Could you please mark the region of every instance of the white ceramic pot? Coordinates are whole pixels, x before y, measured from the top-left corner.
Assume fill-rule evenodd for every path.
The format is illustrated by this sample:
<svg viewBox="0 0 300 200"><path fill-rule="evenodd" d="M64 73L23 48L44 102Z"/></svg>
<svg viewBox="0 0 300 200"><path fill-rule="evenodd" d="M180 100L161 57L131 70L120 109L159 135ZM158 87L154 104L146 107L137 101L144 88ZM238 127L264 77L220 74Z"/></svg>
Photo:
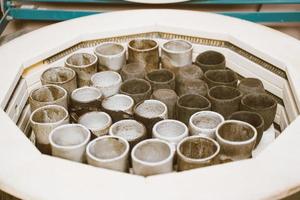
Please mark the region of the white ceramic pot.
<svg viewBox="0 0 300 200"><path fill-rule="evenodd" d="M114 95L118 93L122 82L122 78L121 77L117 72L111 71L103 71L95 74L91 77L91 82L93 86L98 88L102 93L104 97L108 97Z"/></svg>

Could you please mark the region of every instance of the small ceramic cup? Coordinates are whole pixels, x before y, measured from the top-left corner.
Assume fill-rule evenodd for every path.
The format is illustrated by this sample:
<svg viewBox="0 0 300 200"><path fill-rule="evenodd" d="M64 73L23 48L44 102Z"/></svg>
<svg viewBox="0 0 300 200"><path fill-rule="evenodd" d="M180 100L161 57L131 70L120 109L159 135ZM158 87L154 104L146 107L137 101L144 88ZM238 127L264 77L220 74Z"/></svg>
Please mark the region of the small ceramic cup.
<svg viewBox="0 0 300 200"><path fill-rule="evenodd" d="M52 130L49 136L49 140L51 145L51 149L52 155L58 157L78 162L85 162L85 153L86 147L88 143L90 140L91 135L89 130L84 126L80 124L67 124L65 125L59 126Z"/></svg>
<svg viewBox="0 0 300 200"><path fill-rule="evenodd" d="M264 93L265 91L263 84L261 81L261 80L254 78L245 78L241 80L238 85L238 89L241 91L243 95L245 95L249 93Z"/></svg>
<svg viewBox="0 0 300 200"><path fill-rule="evenodd" d="M178 120L188 125L190 117L195 113L199 111L210 110L211 108L211 104L209 100L203 96L198 95L194 94L187 94L179 97L176 104L176 115Z"/></svg>
<svg viewBox="0 0 300 200"><path fill-rule="evenodd" d="M231 70L223 69L221 70L210 70L205 72L204 74L204 78L210 88L216 86L223 85L232 87L236 87L237 85L238 79L236 73Z"/></svg>
<svg viewBox="0 0 300 200"><path fill-rule="evenodd" d="M168 114L167 107L163 102L156 100L150 99L152 100L146 100L139 103L135 105L134 110L134 118L138 121L142 122L145 126L147 130L147 134L148 138L151 138L152 134L152 130L155 123L164 119L168 119Z"/></svg>
<svg viewBox="0 0 300 200"><path fill-rule="evenodd" d="M264 130L267 130L272 124L274 120L276 113L277 107L277 103L275 99L271 96L265 93L249 93L242 98L241 103L241 110L256 112L260 114L263 117L264 121Z"/></svg>
<svg viewBox="0 0 300 200"><path fill-rule="evenodd" d="M255 146L257 136L257 132L255 128L251 125L248 123L242 121L236 120L227 120L220 124L219 125L216 130L216 134L217 142L220 144L221 148L221 153L223 154L230 159L234 161L236 160L240 160L250 158L253 150Z"/></svg>
<svg viewBox="0 0 300 200"><path fill-rule="evenodd" d="M95 54L98 58L98 71L110 70L115 71L119 71L126 63L126 52L125 48L121 44L113 42L106 42L97 46L94 51Z"/></svg>
<svg viewBox="0 0 300 200"><path fill-rule="evenodd" d="M170 89L175 90L175 75L172 71L164 69L159 69L161 70L155 70L146 74L145 78L151 85L153 91L154 91L158 89Z"/></svg>
<svg viewBox="0 0 300 200"><path fill-rule="evenodd" d="M102 93L104 97L108 97L116 94L119 93L120 87L122 83L122 79L119 73L112 71L103 71L101 72L96 73L91 77L91 81L92 85L93 86L99 89Z"/></svg>
<svg viewBox="0 0 300 200"><path fill-rule="evenodd" d="M131 148L143 140L146 139L147 135L146 129L144 125L141 123L135 120L129 119L125 119L127 120L121 120L115 123L110 127L109 132L110 135L122 137L123 138L129 142Z"/></svg>
<svg viewBox="0 0 300 200"><path fill-rule="evenodd" d="M79 87L85 86L89 86L90 84L90 80L93 74L95 74L97 71L98 59L94 54L86 53L75 53L66 59L65 64L65 66L70 68L74 70L76 72L77 76L77 83Z"/></svg>
<svg viewBox="0 0 300 200"><path fill-rule="evenodd" d="M68 109L68 95L67 91L63 88L59 86L51 84L47 85L44 85L36 89L32 90L30 94L29 95L29 103L31 107L32 112L38 108L39 108L46 105L60 105L67 109Z"/></svg>
<svg viewBox="0 0 300 200"><path fill-rule="evenodd" d="M236 112L231 115L230 115L229 119L234 120L238 120L246 122L250 124L254 127L256 128L257 133L257 137L255 147L259 144L263 135L264 129L264 120L260 114L254 112L246 111L239 111L237 112Z"/></svg>
<svg viewBox="0 0 300 200"><path fill-rule="evenodd" d="M124 139L120 137L114 136L102 136L92 141L87 145L86 150L87 160L88 164L97 167L113 170L123 172L128 172L129 167L128 163L129 147L129 143Z"/></svg>
<svg viewBox="0 0 300 200"><path fill-rule="evenodd" d="M47 154L51 154L51 148L49 140L49 135L52 130L57 127L61 125L69 123L69 116L68 112L64 107L57 105L48 105L39 108L32 112L31 116L30 117L30 123L36 139L36 145L37 147L42 153Z"/></svg>
<svg viewBox="0 0 300 200"><path fill-rule="evenodd" d="M114 122L124 119L132 118L133 112L134 101L130 96L122 94L117 94L103 100L102 103L102 110L108 113L111 117Z"/></svg>
<svg viewBox="0 0 300 200"><path fill-rule="evenodd" d="M167 106L168 112L168 118L175 118L175 110L176 104L178 97L175 91L170 89L158 89L153 92L151 98L157 100L161 101L162 102Z"/></svg>
<svg viewBox="0 0 300 200"><path fill-rule="evenodd" d="M151 71L159 68L159 48L158 44L155 40L149 39L132 39L128 44L128 62L131 63L141 63L145 65L145 69L147 73Z"/></svg>
<svg viewBox="0 0 300 200"><path fill-rule="evenodd" d="M190 65L182 67L179 68L177 73L176 76L176 84L178 83L180 84L188 80L197 79L203 79L203 75L204 75L203 71L197 65L191 64L193 65Z"/></svg>
<svg viewBox="0 0 300 200"><path fill-rule="evenodd" d="M127 95L133 98L136 104L142 101L150 98L152 89L151 90L151 85L148 81L141 79L131 79L123 82L120 88L120 93L123 94Z"/></svg>
<svg viewBox="0 0 300 200"><path fill-rule="evenodd" d="M70 68L64 67L51 67L43 72L40 78L43 85L52 84L60 86L64 88L68 93L70 95L72 91L76 89L77 87L77 81L76 72Z"/></svg>
<svg viewBox="0 0 300 200"><path fill-rule="evenodd" d="M185 94L195 94L205 96L207 96L208 91L208 87L207 83L202 80L198 79L191 79L183 82L178 86L176 86L177 90L176 93L177 91L178 96L181 96Z"/></svg>
<svg viewBox="0 0 300 200"><path fill-rule="evenodd" d="M157 139L148 139L141 142L134 146L131 153L132 163L133 169L133 173L138 175L147 176L166 173L173 171L173 160L175 152L172 149L172 145L165 141Z"/></svg>
<svg viewBox="0 0 300 200"><path fill-rule="evenodd" d="M218 112L219 113L226 119L234 112L238 111L240 106L240 102L242 97L242 93L237 89L232 87L224 86L217 86L210 88L210 89L208 93L208 97L212 104L212 111Z"/></svg>
<svg viewBox="0 0 300 200"><path fill-rule="evenodd" d="M201 68L204 73L209 70L212 70L225 69L226 62L225 57L223 54L216 51L209 50L199 54L196 58L195 63L197 65Z"/></svg>
<svg viewBox="0 0 300 200"><path fill-rule="evenodd" d="M216 112L210 111L201 111L194 114L190 117L189 124L189 128L191 135L202 135L210 138L215 139L215 132L217 127L220 123L224 122L224 120L223 116Z"/></svg>
<svg viewBox="0 0 300 200"><path fill-rule="evenodd" d="M193 169L203 167L210 166L218 163L218 157L220 150L220 146L217 142L210 138L198 135L196 135L194 136L187 137L180 142L177 146L177 171L181 171Z"/></svg>
<svg viewBox="0 0 300 200"><path fill-rule="evenodd" d="M121 74L122 78L123 81L136 78L140 79L144 79L145 75L146 75L145 68L145 64L141 63L129 63L122 67L120 74Z"/></svg>
<svg viewBox="0 0 300 200"><path fill-rule="evenodd" d="M103 112L93 111L94 112L90 112L86 113L79 117L78 122L80 124L81 124L90 130L95 138L100 136L107 135L109 131L109 129L112 123L112 119L111 118L107 113Z"/></svg>
<svg viewBox="0 0 300 200"><path fill-rule="evenodd" d="M173 39L175 40L170 40L164 43L161 47L161 57L162 67L170 70L174 72L175 73L177 73L178 69L185 66L193 64L192 63L192 62L193 45L187 41L183 40Z"/></svg>

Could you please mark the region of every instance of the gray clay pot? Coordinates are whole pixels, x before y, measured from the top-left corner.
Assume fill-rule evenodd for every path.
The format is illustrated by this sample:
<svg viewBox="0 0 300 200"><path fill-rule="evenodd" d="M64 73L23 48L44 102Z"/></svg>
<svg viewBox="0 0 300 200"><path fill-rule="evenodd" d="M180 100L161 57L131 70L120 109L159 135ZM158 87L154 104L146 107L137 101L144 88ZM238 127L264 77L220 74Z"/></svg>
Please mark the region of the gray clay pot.
<svg viewBox="0 0 300 200"><path fill-rule="evenodd" d="M196 58L195 63L197 65L201 68L204 73L209 70L211 70L224 69L225 67L226 62L225 57L223 54L216 51L212 51L210 50L199 54Z"/></svg>
<svg viewBox="0 0 300 200"><path fill-rule="evenodd" d="M261 93L265 92L265 90L262 82L261 81L261 80L254 78L245 78L241 80L238 85L238 89L245 95L249 93Z"/></svg>
<svg viewBox="0 0 300 200"><path fill-rule="evenodd" d="M177 91L178 96L181 96L185 94L195 94L205 96L207 96L208 91L208 87L207 83L202 80L198 79L191 79L183 82L178 86L177 87Z"/></svg>
<svg viewBox="0 0 300 200"><path fill-rule="evenodd" d="M222 85L234 87L238 86L237 85L238 79L236 73L230 70L224 69L226 70L210 70L205 72L204 75L204 79L207 83L209 87L210 88L215 86Z"/></svg>
<svg viewBox="0 0 300 200"><path fill-rule="evenodd" d="M168 70L164 69L159 69L161 70L157 70L147 73L145 77L145 78L151 85L153 91L157 90L158 89L170 89L175 90L175 74L172 72Z"/></svg>
<svg viewBox="0 0 300 200"><path fill-rule="evenodd" d="M178 97L174 90L168 89L159 89L154 91L151 98L154 99L158 100L166 104L166 105L168 109L168 117L172 119L176 118L175 117L175 110L176 104Z"/></svg>
<svg viewBox="0 0 300 200"><path fill-rule="evenodd" d="M146 73L145 70L145 64L141 63L130 63L122 67L122 68L120 73L123 81L136 78L141 79L143 79L144 78Z"/></svg>

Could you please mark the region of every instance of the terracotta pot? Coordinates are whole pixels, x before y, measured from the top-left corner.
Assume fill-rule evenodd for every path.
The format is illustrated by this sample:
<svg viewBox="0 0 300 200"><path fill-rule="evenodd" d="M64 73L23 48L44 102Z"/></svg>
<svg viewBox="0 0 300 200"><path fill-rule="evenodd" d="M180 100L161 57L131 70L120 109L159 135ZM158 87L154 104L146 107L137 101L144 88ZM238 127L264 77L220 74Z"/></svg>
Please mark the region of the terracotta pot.
<svg viewBox="0 0 300 200"><path fill-rule="evenodd" d="M145 64L141 63L131 63L127 64L123 67L122 68L120 73L123 81L136 78L140 79L144 79L145 75L146 75L145 68Z"/></svg>
<svg viewBox="0 0 300 200"><path fill-rule="evenodd" d="M216 51L209 50L199 54L196 58L195 63L197 65L201 68L203 72L210 70L224 69L226 64L225 56L223 54Z"/></svg>
<svg viewBox="0 0 300 200"><path fill-rule="evenodd" d="M249 93L261 93L265 92L265 90L263 84L259 79L253 78L245 78L241 80L238 85L238 89L245 95Z"/></svg>
<svg viewBox="0 0 300 200"><path fill-rule="evenodd" d="M223 85L227 86L236 87L237 85L238 79L236 73L230 70L225 70L221 69L223 70L210 70L205 72L204 74L204 78L210 88L216 86Z"/></svg>
<svg viewBox="0 0 300 200"><path fill-rule="evenodd" d="M158 89L170 89L175 90L175 74L172 72L168 70L164 69L159 69L161 70L155 70L146 74L145 78L151 85L153 91L157 90Z"/></svg>
<svg viewBox="0 0 300 200"><path fill-rule="evenodd" d="M168 112L168 118L175 118L175 110L176 104L178 97L174 90L168 89L157 89L159 90L155 90L150 98L158 100L162 102L167 106Z"/></svg>
<svg viewBox="0 0 300 200"><path fill-rule="evenodd" d="M191 79L183 82L178 86L177 87L177 91L178 96L181 96L187 94L195 94L205 96L207 96L208 91L208 87L207 83L202 80L198 79Z"/></svg>

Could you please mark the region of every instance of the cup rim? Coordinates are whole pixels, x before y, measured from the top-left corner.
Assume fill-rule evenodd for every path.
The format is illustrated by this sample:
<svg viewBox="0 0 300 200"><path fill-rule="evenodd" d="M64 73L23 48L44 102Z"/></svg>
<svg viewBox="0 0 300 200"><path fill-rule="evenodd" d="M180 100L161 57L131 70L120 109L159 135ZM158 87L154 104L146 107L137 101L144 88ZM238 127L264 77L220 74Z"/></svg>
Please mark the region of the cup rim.
<svg viewBox="0 0 300 200"><path fill-rule="evenodd" d="M212 87L208 90L208 94L207 94L209 98L217 101L221 100L224 101L231 101L242 97L243 96L241 92L236 88L230 86L222 85L219 85ZM215 89L216 88L220 88L218 87L222 88L221 87L225 88L229 88L239 92L239 95L235 97L228 99L220 99L210 95L211 90Z"/></svg>
<svg viewBox="0 0 300 200"><path fill-rule="evenodd" d="M46 84L44 85L43 85L39 87L32 90L29 95L29 99L32 101L37 102L50 104L54 104L58 102L62 99L66 98L68 94L67 93L66 89L63 88L63 87L53 84ZM64 92L63 96L53 101L48 101L44 102L40 101L37 100L32 97L33 93L42 88L46 88L47 87L53 87L59 90L62 90Z"/></svg>
<svg viewBox="0 0 300 200"><path fill-rule="evenodd" d="M159 47L157 46L159 46L157 41L153 39L149 38L137 38L130 40L127 45L128 47L129 48L134 51L139 52L144 52L151 51L157 48ZM131 46L130 44L133 40L134 41L136 40L144 40L153 41L157 44L155 46L150 48L144 49L138 49Z"/></svg>
<svg viewBox="0 0 300 200"><path fill-rule="evenodd" d="M64 62L66 66L69 66L75 68L85 68L93 65L97 63L98 61L98 57L92 53L84 52L77 52L70 55L70 56L66 58ZM88 54L95 58L95 60L89 64L83 65L77 66L79 65L74 65L68 62L68 59L73 56L77 54Z"/></svg>
<svg viewBox="0 0 300 200"><path fill-rule="evenodd" d="M205 72L204 73L204 78L213 83L220 84L231 84L237 82L238 80L237 76L235 72L229 69L216 69L214 70L208 70ZM216 72L216 71L220 72L221 71L226 71L230 73L232 73L235 78L233 81L227 82L222 82L213 80L206 75L210 73Z"/></svg>
<svg viewBox="0 0 300 200"><path fill-rule="evenodd" d="M211 50L207 50L205 51L204 51L197 55L195 62L196 63L198 63L205 66L213 66L218 65L222 63L225 63L226 62L226 58L223 53L219 52L220 51ZM214 53L220 55L222 58L222 62L215 64L208 64L200 62L198 60L201 55L202 57L204 53Z"/></svg>
<svg viewBox="0 0 300 200"><path fill-rule="evenodd" d="M42 80L40 81L45 81L49 84L62 84L67 83L74 79L76 75L76 73L73 69L66 67L59 66L57 67L50 67L44 71L41 75L40 79ZM64 81L56 81L58 82L46 80L44 77L45 73L49 71L54 69L58 69L59 68L70 71L71 73L72 71L72 76L68 79Z"/></svg>
<svg viewBox="0 0 300 200"><path fill-rule="evenodd" d="M70 94L71 100L75 101L74 100L78 102L85 103L93 102L95 100L101 99L101 98L103 95L101 91L97 88L92 86L85 86L77 88L76 89L72 91L71 96ZM97 98L96 98L92 100L79 100L74 98L74 94L79 91L82 90L86 90L84 89L88 89L96 91L98 94Z"/></svg>
<svg viewBox="0 0 300 200"><path fill-rule="evenodd" d="M178 98L176 102L176 106L177 106L181 108L193 110L197 110L202 109L200 110L209 109L211 108L211 103L209 99L202 95L195 94L191 94L187 93L189 94L184 94L179 97ZM198 96L207 101L208 102L208 106L202 108L194 107L189 107L181 105L179 102L180 99L186 96L188 96L189 95L193 95Z"/></svg>
<svg viewBox="0 0 300 200"><path fill-rule="evenodd" d="M193 46L191 42L181 39L172 39L170 40L169 40L165 42L161 45L162 50L168 53L176 54L180 54L189 52L193 50ZM171 42L183 42L189 45L190 47L187 49L178 51L174 50L171 50L165 47L166 44Z"/></svg>
<svg viewBox="0 0 300 200"><path fill-rule="evenodd" d="M249 114L253 114L259 117L261 121L261 123L257 126L255 126L255 128L259 128L262 127L260 128L264 127L264 120L262 116L260 116L262 115L258 113L253 111L247 111L242 110L235 112L231 114L228 118L230 120L236 120L238 119L232 119L233 115L236 114L245 113ZM238 120L240 121L241 121L243 120ZM253 126L252 123L251 125Z"/></svg>
<svg viewBox="0 0 300 200"><path fill-rule="evenodd" d="M104 42L98 45L94 48L94 53L96 56L107 57L116 57L121 55L125 53L125 51L126 51L124 46L122 44L115 42ZM104 46L102 45L107 45L110 44L116 45L122 47L122 51L116 54L110 55L106 55L98 52L97 49L98 48Z"/></svg>
<svg viewBox="0 0 300 200"><path fill-rule="evenodd" d="M264 93L249 93L245 95L244 95L241 100L241 104L255 111L259 111L266 110L276 107L278 103L277 102L271 95ZM272 105L267 107L261 108L258 109L258 108L251 106L247 104L244 103L246 102L244 102L247 97L252 96L254 95L255 96L260 96L262 95L268 98L272 99L273 103Z"/></svg>
<svg viewBox="0 0 300 200"><path fill-rule="evenodd" d="M112 86L117 85L121 83L122 83L122 78L120 74L114 71L110 70L106 71L101 71L96 73L92 75L90 80L91 80L92 85L95 87L108 88ZM117 80L113 82L109 85L103 86L100 84L95 84L95 79L100 75L113 75L117 77Z"/></svg>
<svg viewBox="0 0 300 200"><path fill-rule="evenodd" d="M165 140L169 141L167 140L174 140L183 138L187 136L188 136L188 129L186 125L182 122L178 120L170 119L165 119L163 120L162 120L156 123L155 124L152 129L153 136L156 138ZM184 127L184 132L181 134L177 136L167 137L162 135L157 131L157 127L161 124L166 123L171 123L169 122L174 123L175 123L179 124Z"/></svg>
<svg viewBox="0 0 300 200"><path fill-rule="evenodd" d="M92 131L96 131L103 130L107 128L112 124L112 120L110 116L110 115L107 114L107 113L100 111L93 111L85 113L78 118L78 124L80 124L86 127L87 128ZM88 127L85 125L81 123L80 122L80 120L84 119L82 118L89 116L87 115L91 115L93 114L99 114L103 115L108 119L107 123L106 123L100 128L92 128Z"/></svg>
<svg viewBox="0 0 300 200"><path fill-rule="evenodd" d="M200 130L204 130L211 131L216 130L217 126L214 128L201 128L197 126L193 123L193 118L194 118L199 115L203 115L207 114L216 116L220 118L221 120L220 124L221 123L225 121L224 117L220 114L220 113L212 111L201 111L194 113L189 119L189 124L193 129Z"/></svg>
<svg viewBox="0 0 300 200"><path fill-rule="evenodd" d="M132 108L134 106L134 102L133 98L127 95L123 94L115 94L115 95L108 97L104 99L103 100L101 103L101 105L104 109L114 111L126 111L128 109ZM130 104L127 108L123 109L114 109L106 107L104 103L108 101L109 101L110 98L114 98L115 97L123 97L127 98L130 102Z"/></svg>
<svg viewBox="0 0 300 200"><path fill-rule="evenodd" d="M146 99L148 100L144 100L140 102L135 105L133 111L135 112L133 113L139 116L145 118L149 118L142 115L139 115L141 114L136 112L137 107L141 105L142 103L149 102L155 102L160 104L164 107L164 111L154 118L158 117L162 117L166 116L168 112L166 104L161 101L154 99Z"/></svg>
<svg viewBox="0 0 300 200"><path fill-rule="evenodd" d="M147 81L155 84L164 84L169 83L175 80L175 73L174 73L171 71L167 69L163 69L165 68L161 69L157 69L150 72L146 73L145 78ZM152 80L149 78L149 74L155 73L157 72L166 72L171 74L172 75L171 79L170 79L166 81L158 81Z"/></svg>
<svg viewBox="0 0 300 200"><path fill-rule="evenodd" d="M131 62L133 63L128 63L123 66L121 70L121 72L129 74L139 74L140 72L144 72L146 67L145 63L139 62ZM144 68L139 68L137 69L141 69L143 70L133 72L129 72L126 67L130 66L131 65L139 65L143 67Z"/></svg>
<svg viewBox="0 0 300 200"><path fill-rule="evenodd" d="M121 92L126 95L130 96L131 95L139 95L146 94L150 92L151 92L152 88L150 83L147 80L139 78L135 78L131 79L128 79L123 82L122 83L120 87L120 92ZM134 81L140 81L145 83L148 87L148 88L145 92L139 93L130 93L126 91L125 91L122 89L123 85L129 83L127 82L131 82Z"/></svg>

